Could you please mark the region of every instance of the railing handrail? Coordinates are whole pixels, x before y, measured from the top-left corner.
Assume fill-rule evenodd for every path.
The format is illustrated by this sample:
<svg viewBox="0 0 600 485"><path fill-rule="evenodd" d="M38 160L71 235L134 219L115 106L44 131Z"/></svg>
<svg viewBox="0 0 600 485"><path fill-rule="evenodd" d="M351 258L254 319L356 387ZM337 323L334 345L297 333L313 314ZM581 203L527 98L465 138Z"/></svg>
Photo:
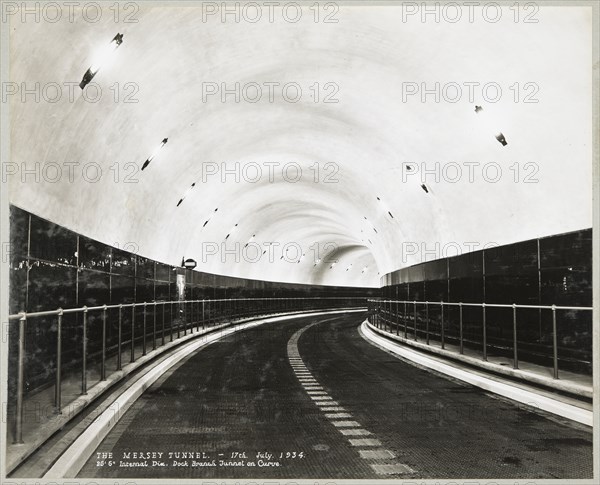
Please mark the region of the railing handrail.
<svg viewBox="0 0 600 485"><path fill-rule="evenodd" d="M206 299L182 300L156 300L133 303L127 303L106 305L86 306L65 309L59 308L53 310L49 310L33 312L20 312L16 314L12 314L8 316L8 320L18 320L22 318L29 318L68 314L124 308L165 305L196 303L202 303L242 301L262 301L285 300L315 300L364 299L368 300L368 296L340 296L338 297L280 297L240 298Z"/></svg>
<svg viewBox="0 0 600 485"><path fill-rule="evenodd" d="M581 306L542 305L509 304L476 303L455 302L437 301L402 300L388 300L367 298L367 301L377 303L396 303L421 304L451 306L463 306L494 308L514 308L537 309L562 310L576 310L589 311L593 310L593 307Z"/></svg>

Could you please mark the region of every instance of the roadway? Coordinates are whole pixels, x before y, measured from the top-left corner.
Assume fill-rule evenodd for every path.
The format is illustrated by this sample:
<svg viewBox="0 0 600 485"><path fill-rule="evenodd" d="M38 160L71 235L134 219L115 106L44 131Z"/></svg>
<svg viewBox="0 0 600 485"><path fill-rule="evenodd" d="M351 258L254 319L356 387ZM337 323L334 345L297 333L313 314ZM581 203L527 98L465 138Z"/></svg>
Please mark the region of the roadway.
<svg viewBox="0 0 600 485"><path fill-rule="evenodd" d="M366 342L357 331L366 314L362 312L337 315L309 316L260 326L229 336L184 359L152 385L115 426L77 476L91 478L336 478L554 478L571 479L592 477L592 434L589 428L489 394L477 388L405 362Z"/></svg>

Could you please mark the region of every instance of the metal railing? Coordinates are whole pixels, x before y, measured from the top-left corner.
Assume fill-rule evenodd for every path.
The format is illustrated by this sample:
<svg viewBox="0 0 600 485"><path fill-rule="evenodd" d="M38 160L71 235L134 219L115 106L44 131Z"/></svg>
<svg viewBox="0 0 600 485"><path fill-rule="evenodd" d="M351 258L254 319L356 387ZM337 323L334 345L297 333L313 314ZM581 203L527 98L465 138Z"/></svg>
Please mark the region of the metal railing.
<svg viewBox="0 0 600 485"><path fill-rule="evenodd" d="M54 385L54 406L56 414L61 414L63 407L62 399L63 347L63 318L72 314L81 316L81 329L78 322L75 330L81 330L81 358L77 360L81 366L81 396L88 393L88 361L92 356L100 360L100 381L107 380L107 356L116 354L116 365L113 372L121 371L123 365L122 356L125 346L130 345L130 363L136 362L136 341L141 340L141 356L147 355L147 341L151 337L152 351L165 344L165 337L172 341L186 335L215 326L222 322L287 312L323 309L366 307L367 298L347 297L315 297L311 298L255 298L159 301L105 305L20 313L9 315L9 322L18 321L18 340L16 362L16 389L11 399L15 401L14 443L23 443L23 424L24 390L26 359L26 331L28 323L44 317L56 318L56 347L51 351L55 360ZM101 314L101 348L98 355L90 355L89 346L90 315ZM115 346L107 347L107 322L111 311L118 312L117 341ZM123 339L124 315L131 310L128 340ZM141 335L137 335L136 312L141 309L142 313ZM152 324L148 329L148 313ZM15 351L9 348L9 356ZM156 319L160 320L158 329Z"/></svg>
<svg viewBox="0 0 600 485"><path fill-rule="evenodd" d="M553 379L559 379L557 311L563 310L591 312L594 308L585 306L535 305L447 302L403 300L368 299L369 321L378 328L393 333L392 325L395 327L396 335L400 335L401 319L403 323L404 338L408 340L409 323L412 323L412 336L414 341L418 341L418 333L425 334L426 345L430 345L430 335L435 332L430 332L430 307L439 307L440 324L439 331L434 334L440 338L440 348L445 349L447 337L445 328L448 321L448 315L444 316L444 308L458 308L459 312L458 323L458 336L453 338L458 341L460 354L464 354L464 327L463 308L481 308L481 332L482 360L488 361L488 325L486 321L487 310L491 308L506 309L512 309L512 326L511 351L514 370L519 368L519 351L517 309L525 309L543 311L551 311L552 317L552 347ZM425 313L424 317L417 314L418 308ZM422 325L418 328L418 316L421 316ZM404 307L400 313L400 306Z"/></svg>

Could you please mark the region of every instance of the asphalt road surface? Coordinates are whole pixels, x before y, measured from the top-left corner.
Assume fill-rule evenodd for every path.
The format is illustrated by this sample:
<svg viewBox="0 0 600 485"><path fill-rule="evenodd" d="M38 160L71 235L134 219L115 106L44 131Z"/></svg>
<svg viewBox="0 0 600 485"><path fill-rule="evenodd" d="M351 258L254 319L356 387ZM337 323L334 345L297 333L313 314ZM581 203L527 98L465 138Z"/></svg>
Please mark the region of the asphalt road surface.
<svg viewBox="0 0 600 485"><path fill-rule="evenodd" d="M592 433L585 427L536 411L406 362L366 342L357 331L366 314L362 313L304 317L265 325L234 334L193 354L161 377L123 416L81 471L79 477L132 478L244 478L270 479L301 478L394 479L427 478L592 478Z"/></svg>

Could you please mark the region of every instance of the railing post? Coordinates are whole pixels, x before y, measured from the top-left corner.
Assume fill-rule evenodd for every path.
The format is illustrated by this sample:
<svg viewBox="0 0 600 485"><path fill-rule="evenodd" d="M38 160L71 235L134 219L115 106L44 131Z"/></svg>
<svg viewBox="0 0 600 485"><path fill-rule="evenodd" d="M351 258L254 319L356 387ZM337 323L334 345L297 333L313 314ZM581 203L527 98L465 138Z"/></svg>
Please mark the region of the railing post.
<svg viewBox="0 0 600 485"><path fill-rule="evenodd" d="M153 303L153 339L152 350L156 350L156 320L157 304L155 300Z"/></svg>
<svg viewBox="0 0 600 485"><path fill-rule="evenodd" d="M556 309L556 305L552 304L552 321L553 343L553 375L554 379L559 379L558 360L558 347L557 342L558 344L557 328Z"/></svg>
<svg viewBox="0 0 600 485"><path fill-rule="evenodd" d="M205 306L204 301L203 299L201 303L202 307L202 328L204 331L205 327Z"/></svg>
<svg viewBox="0 0 600 485"><path fill-rule="evenodd" d="M55 412L58 414L62 414L61 380L62 364L62 329L63 309L59 307L59 312L57 318L57 341L56 370L55 395Z"/></svg>
<svg viewBox="0 0 600 485"><path fill-rule="evenodd" d="M130 362L135 362L135 318L136 304L134 303L132 307L131 331L131 335L130 356Z"/></svg>
<svg viewBox="0 0 600 485"><path fill-rule="evenodd" d="M122 370L122 309L123 305L119 303L118 326L118 342L117 365L117 371Z"/></svg>
<svg viewBox="0 0 600 485"><path fill-rule="evenodd" d="M83 306L83 327L82 350L82 369L81 392L82 396L87 394L87 318L88 310L87 306Z"/></svg>
<svg viewBox="0 0 600 485"><path fill-rule="evenodd" d="M162 307L162 318L161 341L161 345L165 346L165 309L166 305L163 301L161 305Z"/></svg>
<svg viewBox="0 0 600 485"><path fill-rule="evenodd" d="M180 337L181 321L181 303L178 303L177 306L178 321L177 324L177 339L181 338Z"/></svg>
<svg viewBox="0 0 600 485"><path fill-rule="evenodd" d="M199 333L200 329L200 304L201 304L200 300L197 300L196 303L197 303L196 314L196 329Z"/></svg>
<svg viewBox="0 0 600 485"><path fill-rule="evenodd" d="M416 301L413 301L414 305L414 341L417 341L417 305Z"/></svg>
<svg viewBox="0 0 600 485"><path fill-rule="evenodd" d="M516 313L517 309L515 304L513 302L512 306L513 310L513 369L519 369L518 363L517 336L517 318Z"/></svg>
<svg viewBox="0 0 600 485"><path fill-rule="evenodd" d="M146 343L147 327L147 304L145 301L143 304L143 321L142 342L142 356L145 356L147 353Z"/></svg>
<svg viewBox="0 0 600 485"><path fill-rule="evenodd" d="M430 343L429 323L429 310L428 301L425 302L426 308L426 344L429 345Z"/></svg>
<svg viewBox="0 0 600 485"><path fill-rule="evenodd" d="M190 333L194 334L194 322L195 324L194 315L194 300L190 301Z"/></svg>
<svg viewBox="0 0 600 485"><path fill-rule="evenodd" d="M460 347L460 354L464 354L463 335L463 308L462 303L463 302L459 303L459 327Z"/></svg>
<svg viewBox="0 0 600 485"><path fill-rule="evenodd" d="M486 315L486 305L484 302L482 305L482 337L483 343L482 341L483 349L483 360L487 362L487 336Z"/></svg>
<svg viewBox="0 0 600 485"><path fill-rule="evenodd" d="M173 302L171 301L169 302L170 314L170 322L169 326L170 336L170 342L174 341L173 340Z"/></svg>
<svg viewBox="0 0 600 485"><path fill-rule="evenodd" d="M101 367L101 381L106 380L106 332L107 310L107 305L103 305L102 326L102 344Z"/></svg>
<svg viewBox="0 0 600 485"><path fill-rule="evenodd" d="M23 444L22 434L24 401L23 397L24 381L25 348L26 321L27 317L24 311L19 319L19 336L18 357L18 361L16 399L16 413L15 436L14 444Z"/></svg>
<svg viewBox="0 0 600 485"><path fill-rule="evenodd" d="M395 321L396 331L396 335L399 335L400 322L399 321L399 304L397 300L395 303Z"/></svg>
<svg viewBox="0 0 600 485"><path fill-rule="evenodd" d="M444 319L444 303L445 302L441 301L441 348L444 349L445 347L445 338Z"/></svg>
<svg viewBox="0 0 600 485"><path fill-rule="evenodd" d="M404 338L406 339L408 338L407 327L407 305L405 300L404 305L404 311L403 315L404 325Z"/></svg>

